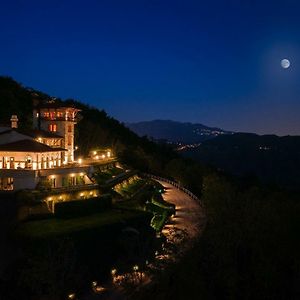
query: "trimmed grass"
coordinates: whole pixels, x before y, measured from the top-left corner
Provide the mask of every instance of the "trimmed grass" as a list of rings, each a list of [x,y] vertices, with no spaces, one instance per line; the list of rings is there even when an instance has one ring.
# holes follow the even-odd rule
[[[102,227],[110,226],[114,224],[119,223],[129,222],[137,218],[148,218],[149,216],[147,213],[139,211],[131,211],[121,212],[117,210],[110,210],[108,211],[78,218],[66,219],[56,219],[56,218],[45,220],[27,222],[20,224],[20,226],[17,230],[17,234],[26,237],[40,238],[48,236],[64,235],[85,230],[94,229],[98,229]]]

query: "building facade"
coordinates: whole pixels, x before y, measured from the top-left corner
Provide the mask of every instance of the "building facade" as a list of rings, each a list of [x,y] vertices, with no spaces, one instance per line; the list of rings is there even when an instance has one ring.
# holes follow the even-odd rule
[[[9,191],[14,191],[24,189],[35,189],[38,185],[46,182],[52,189],[73,187],[78,186],[93,185],[90,176],[93,171],[93,166],[82,166],[74,161],[74,131],[77,120],[76,115],[81,110],[71,107],[62,106],[56,103],[50,103],[36,107],[33,112],[33,130],[20,130],[18,124],[18,118],[15,114],[11,118],[11,126],[0,127],[0,190]]]

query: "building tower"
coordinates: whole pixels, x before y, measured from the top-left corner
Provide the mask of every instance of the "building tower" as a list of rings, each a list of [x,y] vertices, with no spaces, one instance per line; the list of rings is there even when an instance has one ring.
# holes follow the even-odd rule
[[[74,132],[75,124],[77,124],[77,114],[81,110],[73,107],[69,107],[59,103],[52,102],[47,104],[38,105],[33,111],[33,125],[35,129],[43,130],[59,135],[63,138],[62,143],[60,146],[68,151],[63,159],[63,163],[74,162]]]

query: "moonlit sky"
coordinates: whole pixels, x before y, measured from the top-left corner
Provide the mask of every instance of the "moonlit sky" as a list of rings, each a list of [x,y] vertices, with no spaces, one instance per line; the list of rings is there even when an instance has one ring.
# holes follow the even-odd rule
[[[230,130],[264,133],[291,134],[300,134],[300,5],[299,1],[231,1],[145,0],[130,1],[100,0],[70,1],[56,0],[48,1],[1,0],[0,17],[0,74],[12,77],[23,84],[61,98],[74,98],[106,110],[111,115],[124,122],[158,119],[169,119],[202,123]],[[290,59],[291,65],[287,70],[281,67],[282,58]]]

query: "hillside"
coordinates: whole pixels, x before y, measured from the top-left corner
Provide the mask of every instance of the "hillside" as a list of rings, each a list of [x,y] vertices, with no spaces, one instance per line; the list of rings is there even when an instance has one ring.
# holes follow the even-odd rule
[[[238,134],[216,137],[215,139],[204,142],[201,146],[195,149],[191,149],[183,153],[186,156],[211,165],[237,175],[254,175],[264,182],[271,183],[275,183],[289,187],[299,186],[300,182],[300,136],[289,136],[279,137],[275,135],[264,135],[260,136],[255,134],[238,133]]]
[[[144,171],[151,170],[160,173],[168,159],[177,156],[167,148],[163,147],[151,142],[147,139],[141,138],[115,119],[108,116],[104,110],[100,110],[78,101],[71,99],[63,100],[55,97],[55,102],[62,102],[68,105],[73,105],[82,110],[80,113],[81,119],[76,128],[76,141],[78,148],[77,155],[87,155],[90,150],[100,146],[111,147],[122,161],[134,167]],[[25,87],[11,78],[0,76],[0,99],[1,103],[5,103],[0,110],[0,124],[9,124],[11,115],[15,114],[18,115],[20,128],[25,129],[30,128],[32,123],[32,115],[33,103],[49,101],[54,98],[42,92],[29,88]]]
[[[173,143],[179,143],[190,144],[199,143],[208,140],[217,136],[226,134],[230,134],[232,133],[219,128],[213,127],[209,127],[201,124],[185,123],[168,120],[154,120],[154,121],[131,123],[125,125],[140,136],[147,136],[152,138],[156,140],[166,140]]]

